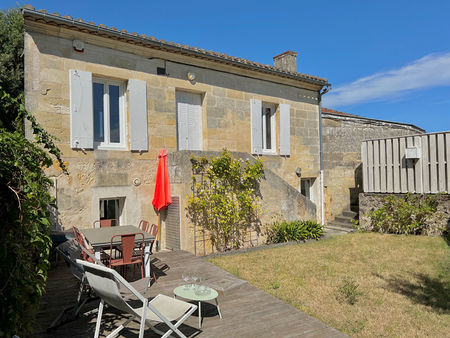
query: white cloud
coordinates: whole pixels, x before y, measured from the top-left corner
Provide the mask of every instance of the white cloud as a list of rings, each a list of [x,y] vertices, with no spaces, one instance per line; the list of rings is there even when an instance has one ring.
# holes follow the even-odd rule
[[[423,89],[440,86],[450,86],[450,53],[442,53],[440,54],[430,54],[407,65],[398,69],[377,73],[373,75],[361,78],[353,82],[333,89],[323,97],[323,105],[330,108],[335,107],[351,105],[373,101],[388,100],[398,96],[403,95],[415,90]]]

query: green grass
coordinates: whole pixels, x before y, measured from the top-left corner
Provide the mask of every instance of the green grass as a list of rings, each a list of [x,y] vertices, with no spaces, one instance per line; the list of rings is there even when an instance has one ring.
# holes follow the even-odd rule
[[[450,249],[442,238],[435,237],[392,235],[373,233],[357,233],[300,245],[292,245],[242,254],[211,258],[210,261],[267,292],[332,326],[352,336],[362,337],[371,336],[400,336],[407,337],[430,336],[440,337],[449,336],[450,318]]]

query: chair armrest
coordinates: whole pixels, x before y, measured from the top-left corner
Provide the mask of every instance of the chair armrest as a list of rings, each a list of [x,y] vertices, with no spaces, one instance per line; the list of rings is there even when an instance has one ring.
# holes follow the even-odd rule
[[[95,257],[90,251],[85,248],[81,246],[80,246],[82,251],[88,255],[91,259],[93,259],[96,264],[103,266],[105,266],[102,262]]]

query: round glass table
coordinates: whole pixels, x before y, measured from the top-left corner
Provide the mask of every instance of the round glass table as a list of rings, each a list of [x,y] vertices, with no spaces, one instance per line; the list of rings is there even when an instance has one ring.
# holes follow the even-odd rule
[[[183,285],[175,288],[173,292],[174,292],[175,298],[178,297],[198,302],[198,310],[199,324],[199,328],[201,328],[202,321],[201,310],[201,302],[206,301],[215,300],[217,310],[220,318],[222,319],[222,317],[217,299],[218,295],[217,291],[211,288],[205,286],[195,285],[191,285],[187,286]]]

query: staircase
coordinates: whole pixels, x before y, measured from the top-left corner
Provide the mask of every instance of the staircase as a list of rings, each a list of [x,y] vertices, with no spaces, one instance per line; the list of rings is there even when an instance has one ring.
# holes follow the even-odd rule
[[[325,232],[330,235],[334,235],[343,234],[351,232],[355,230],[353,226],[352,220],[358,220],[358,213],[353,211],[348,210],[343,212],[341,215],[335,217],[333,221],[328,222],[325,226]]]

